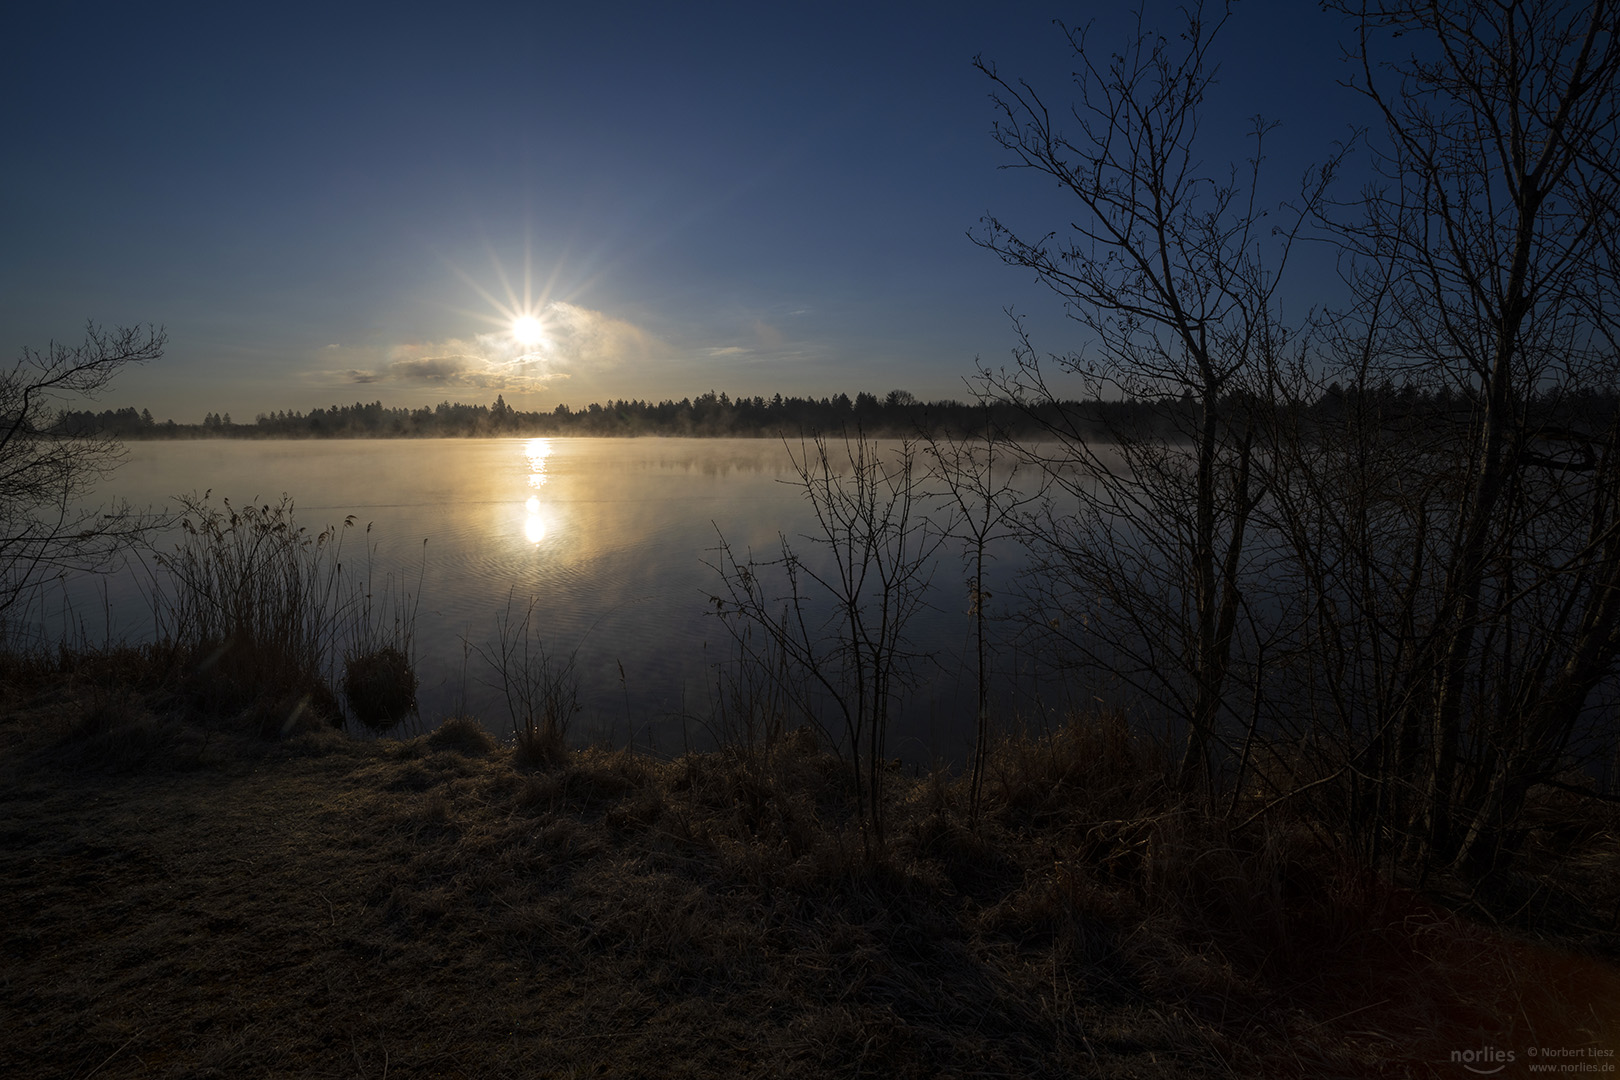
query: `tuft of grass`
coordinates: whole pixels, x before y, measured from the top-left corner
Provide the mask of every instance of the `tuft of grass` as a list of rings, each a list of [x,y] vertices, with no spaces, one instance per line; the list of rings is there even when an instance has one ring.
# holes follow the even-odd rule
[[[502,691],[513,727],[517,763],[525,767],[547,769],[562,765],[567,759],[566,736],[573,717],[580,711],[577,651],[565,657],[551,649],[539,635],[536,624],[537,601],[531,599],[518,618],[514,613],[515,595],[511,595],[504,611],[496,617],[497,641],[488,647],[468,645],[482,658],[493,675],[490,684]]]
[[[58,745],[64,759],[78,765],[97,767],[126,772],[136,771],[175,740],[176,734],[173,726],[152,715],[134,693],[127,690],[110,692],[97,691],[75,719]]]
[[[556,725],[531,723],[519,728],[514,735],[514,760],[520,767],[543,770],[553,769],[566,765],[569,756],[562,729]]]
[[[342,715],[335,697],[322,683],[316,683],[304,692],[295,691],[261,696],[252,701],[242,713],[248,727],[262,738],[271,740],[286,739],[342,726]]]
[[[498,745],[493,737],[472,717],[461,713],[446,719],[426,737],[428,746],[434,751],[452,751],[470,757],[484,757],[494,752]]]
[[[987,794],[984,803],[1005,822],[1038,822],[1058,818],[1124,819],[1155,815],[1176,804],[1165,778],[1170,755],[1166,747],[1133,731],[1128,718],[1117,710],[1070,714],[1054,731],[1037,734],[1026,732],[1006,735],[992,745],[985,764]]]

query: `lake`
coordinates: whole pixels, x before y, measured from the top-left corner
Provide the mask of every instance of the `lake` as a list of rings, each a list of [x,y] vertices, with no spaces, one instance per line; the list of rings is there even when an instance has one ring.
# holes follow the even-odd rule
[[[554,655],[577,651],[583,709],[573,729],[582,738],[634,741],[666,753],[710,743],[704,725],[712,718],[718,667],[732,656],[731,638],[712,613],[711,596],[721,591],[716,546],[722,533],[736,553],[777,554],[782,533],[806,554],[815,521],[784,444],[764,439],[514,439],[284,441],[224,440],[130,443],[127,460],[97,497],[126,499],[137,506],[172,504],[178,495],[211,491],[214,501],[274,503],[285,493],[294,500],[298,520],[313,531],[353,515],[359,525],[344,536],[346,569],[363,568],[369,543],[373,580],[392,574],[419,594],[416,630],[420,710],[427,725],[464,706],[499,734],[511,730],[505,709],[475,648],[494,642],[497,616],[511,603],[518,614],[534,600],[536,629]],[[974,677],[969,663],[966,573],[953,553],[942,558],[912,638],[929,660],[891,730],[891,753],[916,761],[959,758],[971,738]],[[135,638],[151,632],[149,571],[130,568],[107,579],[58,587],[32,616],[51,634],[72,622],[91,640]]]

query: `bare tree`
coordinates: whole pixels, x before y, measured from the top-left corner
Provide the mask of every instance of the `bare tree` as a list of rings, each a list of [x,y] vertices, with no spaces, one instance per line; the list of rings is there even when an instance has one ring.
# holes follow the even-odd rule
[[[921,609],[941,538],[921,517],[914,448],[905,444],[896,458],[886,459],[881,448],[858,434],[844,440],[843,455],[835,455],[820,435],[793,456],[799,484],[815,516],[817,531],[805,537],[810,549],[801,555],[783,535],[778,556],[768,559],[737,555],[721,536],[715,565],[725,591],[711,599],[738,646],[777,693],[793,699],[797,713],[821,727],[833,745],[849,755],[857,798],[872,839],[882,845],[888,723],[918,659],[909,645],[908,627]]]
[[[129,512],[127,507],[95,508],[83,503],[96,486],[122,459],[121,446],[106,437],[61,435],[52,431],[58,411],[71,400],[95,397],[127,365],[144,363],[161,357],[166,336],[161,328],[118,328],[108,333],[91,323],[82,345],[73,347],[51,342],[42,353],[26,346],[17,361],[0,378],[0,613],[4,613],[48,573],[98,569],[151,523]]]
[[[1142,421],[1134,430],[1108,423],[1105,404],[1049,422],[1057,451],[1029,448],[1079,510],[1044,514],[1029,533],[1046,572],[1037,591],[1072,653],[1115,672],[1142,699],[1188,722],[1183,786],[1225,734],[1219,719],[1249,716],[1239,770],[1267,751],[1276,796],[1333,791],[1366,855],[1482,875],[1507,867],[1519,845],[1527,796],[1537,784],[1569,785],[1563,772],[1616,736],[1612,713],[1591,706],[1620,661],[1620,177],[1620,0],[1330,0],[1352,27],[1352,80],[1383,122],[1368,140],[1374,177],[1347,211],[1324,197],[1339,160],[1309,176],[1299,199],[1268,233],[1260,227],[1258,149],[1244,182],[1211,180],[1196,169],[1197,112],[1212,73],[1207,50],[1218,29],[1193,8],[1177,41],[1144,33],[1103,65],[1073,31],[1080,102],[1063,121],[1079,134],[1065,136],[1034,89],[997,77],[998,139],[1022,165],[1057,180],[1081,206],[1070,233],[1027,242],[994,218],[979,239],[1009,263],[1034,270],[1091,333],[1093,353],[1058,360],[1093,392],[1158,404],[1125,413]],[[1340,242],[1351,305],[1310,325],[1312,350],[1277,317],[1276,280],[1307,220],[1325,225]],[[986,373],[991,388],[1014,400],[1059,401],[1022,330],[1013,371]]]
[[[976,821],[981,808],[984,770],[990,747],[991,725],[988,619],[991,595],[987,573],[1000,545],[1017,536],[1017,518],[1045,494],[1042,479],[1020,485],[1021,462],[991,420],[990,408],[986,407],[983,435],[959,438],[947,433],[927,436],[926,449],[933,477],[941,484],[943,535],[961,544],[968,576],[966,584],[973,629],[976,694],[975,742],[970,769],[970,817]]]
[[[1178,779],[1184,790],[1200,782],[1227,702],[1246,580],[1258,580],[1250,525],[1261,495],[1255,463],[1257,402],[1268,390],[1269,371],[1292,345],[1275,292],[1297,236],[1322,197],[1330,169],[1309,176],[1300,204],[1275,220],[1260,201],[1262,145],[1271,125],[1256,119],[1251,161],[1222,175],[1202,171],[1199,113],[1216,71],[1209,52],[1230,11],[1226,4],[1213,19],[1196,3],[1175,36],[1152,33],[1138,20],[1136,36],[1119,52],[1091,48],[1084,30],[1063,30],[1075,56],[1077,102],[1057,117],[1030,83],[1005,79],[985,60],[975,62],[995,86],[996,138],[1021,167],[1054,179],[1077,206],[1068,231],[1028,240],[993,216],[975,239],[1009,264],[1032,270],[1088,332],[1094,349],[1054,358],[1059,375],[1078,376],[1087,396],[1159,403],[1154,422],[1110,421],[1107,410],[1046,420],[1048,443],[1025,445],[1025,457],[1047,471],[1068,504],[1042,515],[1029,534],[1037,557],[1039,600],[1070,653],[1121,679],[1131,691],[1184,722],[1187,736]],[[991,390],[1014,401],[1053,404],[1063,400],[1021,326],[1014,370],[985,373]]]
[[[1589,697],[1620,656],[1620,439],[1613,398],[1620,362],[1616,347],[1614,237],[1620,225],[1617,3],[1338,0],[1328,6],[1353,18],[1358,88],[1380,113],[1385,138],[1374,144],[1379,175],[1363,198],[1364,218],[1340,226],[1360,304],[1341,322],[1341,363],[1364,396],[1369,375],[1412,384],[1450,405],[1399,442],[1407,463],[1404,477],[1360,475],[1361,506],[1346,508],[1363,523],[1337,559],[1318,543],[1313,566],[1351,568],[1364,582],[1323,581],[1325,597],[1364,593],[1366,581],[1394,583],[1393,603],[1364,603],[1359,635],[1381,667],[1366,761],[1380,781],[1377,818],[1424,858],[1486,870],[1500,861],[1529,788],[1562,767]],[[1330,458],[1342,470],[1356,455]]]

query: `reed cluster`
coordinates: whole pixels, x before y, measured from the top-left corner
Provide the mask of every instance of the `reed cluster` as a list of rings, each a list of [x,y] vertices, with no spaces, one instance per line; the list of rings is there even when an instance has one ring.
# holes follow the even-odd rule
[[[326,725],[341,726],[349,716],[374,729],[387,730],[414,710],[417,681],[413,661],[414,596],[390,575],[375,583],[370,570],[370,544],[363,577],[344,566],[344,538],[355,526],[354,518],[314,531],[296,521],[292,500],[241,506],[203,496],[180,499],[178,545],[153,552],[149,585],[155,631],[151,641],[136,646],[110,642],[96,649],[84,641],[43,645],[13,636],[6,641],[6,665],[27,679],[69,671],[144,689],[163,688],[197,717],[253,713],[266,735],[281,736]]]

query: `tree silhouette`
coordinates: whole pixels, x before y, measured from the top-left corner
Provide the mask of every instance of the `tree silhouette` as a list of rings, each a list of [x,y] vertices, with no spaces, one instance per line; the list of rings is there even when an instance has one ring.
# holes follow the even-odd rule
[[[119,328],[107,333],[91,322],[81,345],[70,347],[52,341],[41,353],[25,346],[15,364],[0,377],[0,613],[7,610],[47,573],[101,569],[119,549],[138,536],[149,522],[124,507],[85,508],[83,500],[118,465],[123,453],[117,443],[100,434],[60,435],[52,430],[57,411],[68,401],[96,397],[124,367],[160,358],[166,338],[161,328]]]

